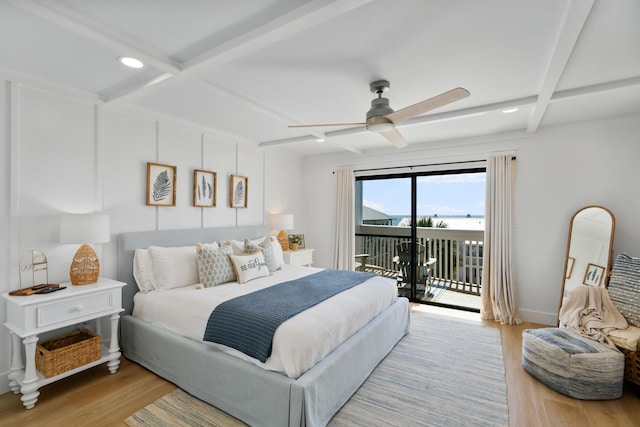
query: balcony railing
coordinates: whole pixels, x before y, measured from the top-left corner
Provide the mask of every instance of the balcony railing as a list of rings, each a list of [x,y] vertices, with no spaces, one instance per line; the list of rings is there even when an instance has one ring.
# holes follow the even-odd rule
[[[484,231],[480,230],[460,230],[444,228],[417,227],[417,243],[426,246],[426,258],[436,258],[435,262],[430,268],[429,276],[432,281],[451,290],[479,296],[481,286]],[[398,273],[398,267],[394,260],[398,253],[397,248],[399,244],[410,240],[410,227],[379,226],[362,225],[356,233],[356,254],[369,254],[365,261],[368,270],[388,277],[396,277]]]

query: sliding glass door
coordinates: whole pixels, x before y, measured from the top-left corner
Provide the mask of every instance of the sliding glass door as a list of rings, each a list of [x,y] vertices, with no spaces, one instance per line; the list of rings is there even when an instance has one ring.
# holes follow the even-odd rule
[[[397,175],[359,177],[356,181],[356,264],[358,269],[389,277],[396,281],[399,295],[409,297],[412,301],[477,310],[480,306],[479,294],[481,286],[482,246],[484,235],[485,168],[475,168],[464,170],[414,173]]]

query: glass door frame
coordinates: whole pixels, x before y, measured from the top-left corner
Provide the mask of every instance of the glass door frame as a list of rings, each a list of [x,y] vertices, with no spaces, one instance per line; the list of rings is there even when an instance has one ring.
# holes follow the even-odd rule
[[[480,173],[486,172],[486,166],[480,167],[469,167],[457,169],[453,169],[426,171],[358,176],[355,179],[355,236],[362,235],[361,231],[362,219],[362,187],[356,184],[360,181],[405,178],[409,178],[411,185],[410,195],[411,209],[411,219],[410,234],[409,238],[411,243],[410,260],[411,266],[417,266],[417,250],[416,250],[418,219],[417,211],[418,191],[418,178],[426,176],[451,175],[459,174]],[[420,303],[471,311],[478,311],[472,308],[422,300],[417,298],[417,285],[416,274],[412,274],[411,279],[409,297],[410,301]]]

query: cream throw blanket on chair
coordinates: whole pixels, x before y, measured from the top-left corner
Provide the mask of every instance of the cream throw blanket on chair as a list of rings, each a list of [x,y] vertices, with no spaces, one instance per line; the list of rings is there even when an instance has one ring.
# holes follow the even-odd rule
[[[559,312],[560,327],[569,329],[591,339],[598,341],[612,348],[616,348],[614,344],[608,337],[609,332],[616,329],[625,329],[629,326],[626,320],[613,304],[609,296],[607,289],[599,287],[582,285],[570,291]]]

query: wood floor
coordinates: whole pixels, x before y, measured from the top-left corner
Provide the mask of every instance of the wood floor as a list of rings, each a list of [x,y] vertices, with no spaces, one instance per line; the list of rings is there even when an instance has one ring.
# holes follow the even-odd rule
[[[60,426],[125,426],[123,420],[136,411],[175,389],[174,385],[156,376],[145,369],[123,358],[118,372],[112,376],[104,365],[96,367],[42,388],[38,402],[33,410],[25,410],[18,395],[7,393],[0,395],[0,426],[18,426],[22,427],[39,426],[55,427]],[[522,330],[541,326],[529,323],[515,326],[502,326],[494,322],[482,322],[487,325],[500,329],[502,335],[508,397],[510,427],[533,426],[593,426],[638,426],[640,421],[640,400],[631,386],[625,384],[624,397],[611,401],[580,401],[558,394],[540,383],[521,368],[521,356]],[[437,312],[470,322],[478,322],[479,315],[475,313],[459,312],[422,306],[413,306],[413,312],[426,311]]]

